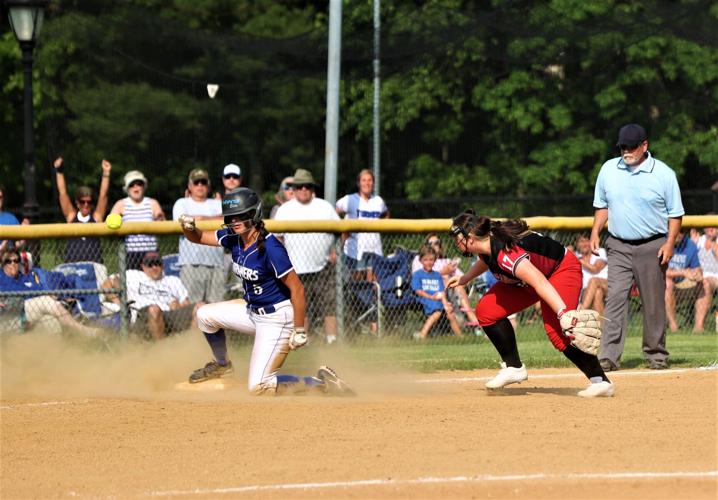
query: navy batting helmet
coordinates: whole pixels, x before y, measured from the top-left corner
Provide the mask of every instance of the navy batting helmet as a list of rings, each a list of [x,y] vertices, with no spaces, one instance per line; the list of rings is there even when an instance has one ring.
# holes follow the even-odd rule
[[[260,197],[251,189],[243,187],[239,187],[225,194],[222,201],[222,214],[226,225],[233,216],[243,216],[242,220],[251,220],[258,223],[262,218],[261,210],[262,204]]]

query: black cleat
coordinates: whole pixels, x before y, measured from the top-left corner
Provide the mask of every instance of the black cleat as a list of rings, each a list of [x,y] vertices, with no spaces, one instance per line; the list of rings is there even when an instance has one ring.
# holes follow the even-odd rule
[[[233,373],[233,367],[231,361],[228,361],[226,365],[221,365],[215,361],[211,361],[202,368],[195,370],[189,377],[189,383],[197,383],[206,381],[212,379],[220,378]]]
[[[317,373],[317,378],[323,382],[323,390],[327,395],[348,396],[355,396],[356,394],[336,373],[334,370],[326,366],[320,366],[320,367]]]

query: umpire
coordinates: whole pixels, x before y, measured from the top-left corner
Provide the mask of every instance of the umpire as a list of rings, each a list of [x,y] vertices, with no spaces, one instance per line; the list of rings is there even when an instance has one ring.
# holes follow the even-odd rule
[[[668,353],[666,346],[665,274],[684,215],[679,186],[674,171],[664,163],[654,158],[648,150],[648,139],[644,128],[636,124],[629,124],[620,128],[617,145],[621,155],[604,163],[597,178],[593,205],[595,212],[590,242],[592,252],[597,253],[599,246],[599,235],[607,220],[609,235],[605,244],[608,255],[608,288],[605,312],[606,321],[602,338],[599,358],[604,371],[619,370],[627,331],[628,298],[633,279],[637,283],[643,309],[643,353],[649,369],[664,369],[668,367]]]

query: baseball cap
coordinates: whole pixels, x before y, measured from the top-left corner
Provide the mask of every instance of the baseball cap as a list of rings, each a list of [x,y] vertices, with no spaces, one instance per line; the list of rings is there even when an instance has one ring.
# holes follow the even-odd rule
[[[126,173],[124,177],[123,184],[123,188],[125,192],[126,192],[132,182],[139,181],[143,182],[146,187],[148,183],[146,178],[143,173],[137,170],[133,170]]]
[[[223,174],[223,176],[234,174],[238,176],[241,176],[241,170],[239,166],[235,164],[229,164],[224,167]]]
[[[209,176],[206,170],[200,168],[196,168],[191,171],[189,175],[189,182],[194,181],[202,179],[207,180],[209,180]]]
[[[619,131],[617,146],[619,147],[623,145],[633,148],[648,139],[645,129],[641,126],[637,124],[626,124]]]

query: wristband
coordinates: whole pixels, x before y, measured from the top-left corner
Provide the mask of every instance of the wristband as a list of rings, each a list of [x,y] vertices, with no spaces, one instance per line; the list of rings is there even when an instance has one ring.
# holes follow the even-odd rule
[[[560,319],[564,313],[565,313],[567,308],[565,307],[564,307],[560,309],[557,314],[557,318]]]
[[[103,173],[102,176],[104,178],[109,178],[110,176],[110,174],[108,173]]]
[[[64,173],[64,165],[60,165],[59,167],[52,167],[55,168],[56,173]]]

